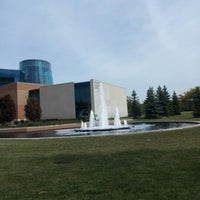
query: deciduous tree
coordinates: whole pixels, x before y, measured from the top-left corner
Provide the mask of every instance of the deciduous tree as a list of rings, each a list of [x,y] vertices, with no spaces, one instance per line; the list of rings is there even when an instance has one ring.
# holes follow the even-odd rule
[[[196,117],[200,117],[200,91],[199,87],[196,87],[194,92],[193,99],[193,116]]]
[[[14,119],[16,115],[16,111],[14,102],[10,95],[5,95],[4,97],[0,98],[0,119],[1,123],[9,122],[13,120]]]
[[[25,116],[30,120],[35,121],[40,120],[41,116],[41,109],[39,101],[35,98],[34,97],[30,97],[29,99],[28,97],[27,104],[25,106]]]

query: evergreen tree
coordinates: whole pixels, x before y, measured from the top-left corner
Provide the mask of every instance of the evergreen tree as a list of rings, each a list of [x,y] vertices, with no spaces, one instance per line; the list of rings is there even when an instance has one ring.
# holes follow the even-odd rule
[[[30,97],[29,99],[28,97],[27,104],[25,106],[25,116],[30,120],[36,121],[40,119],[41,117],[41,108],[39,102],[36,98],[32,97]]]
[[[193,99],[193,116],[196,117],[200,117],[200,91],[199,87],[196,87],[194,92]]]
[[[131,100],[131,109],[132,117],[135,118],[140,117],[141,115],[141,107],[139,101],[139,99],[135,91],[136,90],[133,90]]]
[[[153,87],[150,87],[147,92],[147,96],[144,103],[145,109],[144,107],[145,111],[145,117],[148,118],[158,118],[159,116],[159,112],[157,104],[157,99],[155,94],[154,91]]]
[[[171,107],[171,114],[174,115],[180,115],[181,113],[180,108],[180,104],[177,94],[176,96],[176,92],[174,91],[172,96]]]
[[[163,116],[167,117],[168,116],[170,115],[170,96],[168,91],[165,85],[163,88],[163,98],[162,102],[163,106]]]
[[[128,115],[128,116],[132,117],[132,97],[128,96],[127,99]]]
[[[170,96],[168,91],[165,85],[162,89],[160,85],[157,89],[156,94],[158,105],[157,103],[158,109],[157,107],[159,114],[158,112],[159,116],[164,117],[166,117],[170,115]]]
[[[0,98],[0,122],[3,123],[12,121],[15,117],[16,115],[16,111],[14,102],[10,95],[5,95],[4,97]]]
[[[158,86],[156,93],[157,103],[157,108],[159,117],[160,116],[164,116],[164,107],[163,103],[164,99],[164,94],[162,89],[161,86]]]

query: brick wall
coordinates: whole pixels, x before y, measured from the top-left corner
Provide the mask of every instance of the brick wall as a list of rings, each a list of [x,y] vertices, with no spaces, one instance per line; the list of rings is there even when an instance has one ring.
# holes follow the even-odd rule
[[[18,82],[16,83],[11,83],[6,85],[0,86],[0,97],[2,97],[8,94],[10,94],[12,99],[13,99],[16,107],[16,119],[25,119],[24,107],[26,104],[28,96],[29,90],[37,89],[46,86],[42,84],[40,84],[24,83]]]

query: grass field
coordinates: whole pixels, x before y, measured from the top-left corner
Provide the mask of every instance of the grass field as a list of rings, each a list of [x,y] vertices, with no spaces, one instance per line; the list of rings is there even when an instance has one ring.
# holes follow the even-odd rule
[[[94,200],[116,200],[120,199],[127,200],[200,200],[200,127],[187,128],[187,129],[149,133],[126,135],[94,137],[42,140],[22,140],[0,141],[0,199],[5,200],[27,200],[35,199],[58,200],[74,200],[78,199],[83,200],[89,199]]]
[[[155,119],[153,121],[200,121],[200,118],[195,118],[193,117],[193,113],[190,111],[186,111],[188,112],[182,112],[181,115],[176,115],[168,117],[166,117]],[[140,118],[139,119],[135,119],[135,121],[152,121],[152,120],[153,119]]]

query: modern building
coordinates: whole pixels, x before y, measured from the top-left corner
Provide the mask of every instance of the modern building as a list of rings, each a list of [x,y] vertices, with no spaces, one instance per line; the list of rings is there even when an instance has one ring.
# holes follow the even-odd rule
[[[51,68],[51,64],[47,61],[36,59],[28,59],[20,62],[19,66],[19,70],[0,69],[0,97],[10,94],[14,101],[16,106],[16,120],[25,119],[24,106],[26,105],[28,97],[34,97],[39,100],[42,111],[42,119],[70,119],[88,117],[92,109],[94,113],[98,118],[99,100],[99,90],[100,81],[92,80],[84,82],[76,83],[73,82],[53,85],[53,81]],[[120,116],[123,117],[127,116],[127,101],[126,92],[124,88],[104,82],[102,84],[104,92],[104,96],[108,114],[108,117],[114,117],[116,107],[118,108]]]
[[[19,63],[19,70],[5,69],[0,69],[0,86],[3,85],[10,83],[19,82],[23,82],[41,84],[51,85],[53,84],[53,80],[51,68],[51,64],[47,61],[36,59],[30,59],[28,60],[24,60]]]
[[[51,69],[51,65],[49,62],[42,60],[34,59],[30,59],[28,60],[24,60],[20,62],[20,81],[23,82],[33,83],[42,84],[52,85],[53,83],[52,73]]]
[[[0,69],[0,86],[11,83],[15,82],[19,82],[20,80],[20,72],[19,70],[5,69]]]
[[[16,107],[17,112],[16,116],[16,120],[25,119],[24,106],[26,105],[28,97],[34,97],[39,100],[42,112],[42,119],[73,119],[77,118],[88,117],[91,109],[98,118],[99,100],[99,87],[100,81],[94,80],[84,82],[76,83],[71,82],[67,83],[52,85],[48,85],[28,83],[11,83],[0,87],[0,97],[1,97],[9,93],[14,100]],[[127,100],[125,88],[103,82],[104,96],[108,114],[108,117],[114,117],[116,107],[118,107],[120,116],[123,117],[127,116]]]
[[[92,109],[96,116],[98,115],[99,103],[99,87],[100,81],[95,80],[91,80],[86,82],[74,83],[73,82],[60,84],[49,86],[45,86],[38,89],[38,92],[34,91],[36,98],[40,99],[40,103],[42,111],[42,119],[72,119],[77,118],[88,117]],[[119,110],[120,116],[123,117],[127,116],[127,98],[126,93],[126,89],[118,86],[103,82],[104,96],[108,114],[110,118],[114,117],[116,106]],[[29,95],[33,94],[30,90]],[[39,98],[37,97],[39,93]]]

